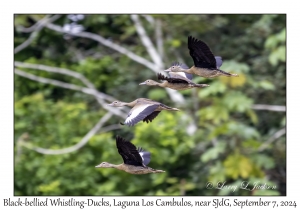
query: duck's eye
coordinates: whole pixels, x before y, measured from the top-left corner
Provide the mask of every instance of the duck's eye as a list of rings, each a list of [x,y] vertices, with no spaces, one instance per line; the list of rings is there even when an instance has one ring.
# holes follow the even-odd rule
[[[172,66],[172,70],[173,69],[176,67]]]
[[[149,83],[150,81],[149,80],[145,81]]]
[[[116,100],[114,103],[117,104]]]

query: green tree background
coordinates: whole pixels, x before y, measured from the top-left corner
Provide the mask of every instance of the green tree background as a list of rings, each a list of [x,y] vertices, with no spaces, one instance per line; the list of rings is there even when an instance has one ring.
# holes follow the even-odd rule
[[[286,97],[286,16],[273,14],[263,15],[122,15],[28,15],[15,15],[14,27],[15,61],[14,92],[14,146],[14,195],[280,195],[286,195],[286,139],[285,135],[286,117],[285,109]],[[194,65],[187,49],[187,38],[190,35],[207,42],[214,54],[223,56],[223,70],[239,74],[236,78],[224,77],[209,79],[194,76],[193,82],[209,84],[211,87],[176,92],[157,87],[138,86],[139,83],[149,79],[156,79],[156,72],[160,72],[170,66],[173,61],[183,62],[190,66]],[[149,167],[165,170],[163,174],[133,175],[113,169],[97,169],[93,166],[105,161],[117,164],[123,162],[115,146],[115,135],[119,135],[153,153]],[[170,106],[180,108],[180,112],[162,112],[151,124],[139,123],[133,127],[120,126],[129,109],[110,108],[104,105],[116,99],[124,101],[132,101],[141,96],[162,102]],[[242,182],[249,183],[248,189],[255,183],[277,187],[263,190],[224,189],[216,189],[217,182],[240,186]],[[206,186],[209,182],[215,186],[211,189]]]

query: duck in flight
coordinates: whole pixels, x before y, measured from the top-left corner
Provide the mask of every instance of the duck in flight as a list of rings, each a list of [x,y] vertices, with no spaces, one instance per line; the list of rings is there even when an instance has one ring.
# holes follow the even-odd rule
[[[166,171],[153,169],[147,166],[150,162],[151,156],[150,152],[145,151],[141,148],[138,148],[130,142],[119,136],[117,136],[116,139],[116,146],[118,150],[118,152],[121,156],[123,160],[123,163],[118,165],[113,164],[106,162],[104,162],[94,167],[99,168],[115,168],[126,172],[132,174],[142,174],[157,173],[161,173]]]
[[[168,88],[176,90],[184,90],[194,88],[194,87],[199,88],[206,87],[210,85],[204,84],[196,84],[192,81],[183,76],[180,76],[182,75],[171,72],[170,73],[171,77],[166,77],[163,75],[159,73],[157,75],[158,80],[162,80],[165,82],[161,83],[160,83],[150,79],[146,80],[146,81],[139,84],[140,85],[156,86]]]
[[[130,111],[124,123],[125,124],[129,126],[133,126],[140,121],[147,122],[147,123],[152,122],[152,121],[162,110],[173,111],[179,111],[179,109],[170,107],[158,102],[145,98],[140,98],[128,103],[120,101],[115,101],[108,105],[116,107],[120,107],[125,106],[133,107]]]
[[[195,74],[202,77],[208,78],[212,78],[220,76],[235,77],[239,76],[236,74],[229,73],[219,69],[222,64],[222,58],[219,56],[214,56],[209,47],[202,41],[189,36],[188,39],[188,47],[190,55],[192,58],[194,62],[194,66],[188,69],[184,69],[179,65],[173,65],[168,69],[164,71],[171,72],[182,72],[191,74]]]

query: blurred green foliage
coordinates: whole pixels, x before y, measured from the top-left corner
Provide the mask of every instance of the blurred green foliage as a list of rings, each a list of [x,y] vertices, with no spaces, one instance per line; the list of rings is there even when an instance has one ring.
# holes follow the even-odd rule
[[[166,67],[176,60],[184,60],[190,67],[193,63],[187,48],[187,36],[191,35],[206,42],[214,53],[223,57],[222,70],[239,74],[236,78],[223,77],[212,79],[194,77],[194,82],[209,84],[208,88],[180,91],[187,102],[183,105],[174,104],[164,89],[137,85],[147,79],[157,79],[153,72],[123,55],[92,40],[58,33],[46,28],[40,31],[29,46],[15,55],[15,61],[40,64],[70,69],[83,75],[93,83],[98,90],[123,101],[131,101],[139,97],[147,97],[181,109],[179,112],[163,112],[151,123],[139,123],[131,128],[127,127],[95,134],[85,146],[74,152],[61,155],[44,155],[23,147],[19,138],[26,133],[30,136],[21,140],[30,145],[51,149],[59,149],[71,146],[79,142],[106,112],[91,95],[33,81],[15,74],[15,110],[14,114],[15,144],[15,158],[14,185],[15,195],[262,195],[286,195],[286,139],[284,134],[262,150],[258,149],[277,131],[285,126],[285,112],[276,112],[252,109],[252,104],[286,105],[286,15],[169,15],[157,14],[151,16],[162,25],[164,55],[163,59]],[[86,15],[76,23],[82,25],[86,31],[103,36],[145,58],[151,60],[138,36],[130,15]],[[151,152],[152,158],[149,166],[167,171],[161,174],[133,175],[113,169],[97,169],[93,166],[105,161],[117,164],[123,162],[115,146],[115,135],[120,135]],[[45,15],[15,15],[15,47],[24,42],[30,35],[17,29],[21,26],[30,27]],[[264,190],[253,190],[207,189],[207,182],[215,183],[224,182],[228,185],[240,185],[244,182],[266,184],[277,188]],[[29,73],[81,86],[81,81],[70,76],[29,69],[19,68]],[[140,15],[140,19],[153,43],[156,44],[155,28]],[[66,14],[53,23],[61,26],[72,23]],[[122,119],[114,115],[104,126],[119,124]],[[190,134],[191,123],[197,127],[194,133]]]

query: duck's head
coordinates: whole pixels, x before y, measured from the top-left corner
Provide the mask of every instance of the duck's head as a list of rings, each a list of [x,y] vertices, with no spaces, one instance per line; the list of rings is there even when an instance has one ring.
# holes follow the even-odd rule
[[[111,164],[107,162],[102,162],[102,163],[94,167],[99,168],[113,168],[113,164]]]
[[[159,85],[159,83],[153,80],[149,79],[147,80],[146,81],[139,84],[140,85],[156,86],[158,83]]]
[[[110,104],[108,104],[106,105],[117,107],[121,107],[126,105],[126,103],[124,102],[119,101],[115,101]]]
[[[189,68],[184,64],[176,63],[174,63],[166,70],[163,71],[170,72],[183,72]]]

